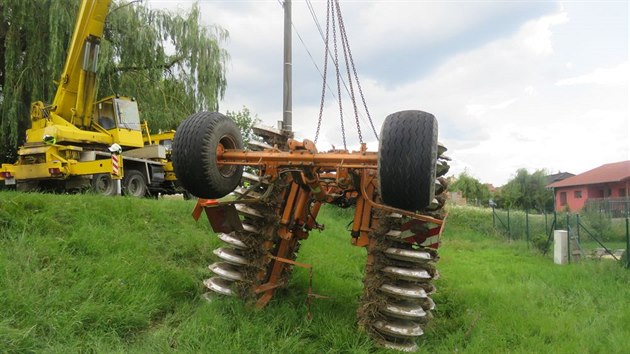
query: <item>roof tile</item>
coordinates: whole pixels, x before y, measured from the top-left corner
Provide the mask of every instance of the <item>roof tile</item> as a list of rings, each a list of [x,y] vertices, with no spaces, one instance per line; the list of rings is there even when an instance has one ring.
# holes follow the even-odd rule
[[[619,162],[606,164],[588,171],[548,185],[547,188],[552,188],[574,186],[594,184],[613,182],[617,182],[626,180],[630,180],[630,160]]]

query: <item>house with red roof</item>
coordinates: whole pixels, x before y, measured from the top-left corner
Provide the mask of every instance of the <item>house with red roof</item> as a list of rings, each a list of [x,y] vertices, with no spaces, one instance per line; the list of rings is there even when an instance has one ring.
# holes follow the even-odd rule
[[[555,197],[555,205],[556,211],[568,210],[574,212],[580,211],[588,201],[603,200],[623,200],[627,201],[629,198],[630,182],[630,160],[619,162],[606,164],[588,171],[562,180],[551,183],[547,187],[553,189]]]

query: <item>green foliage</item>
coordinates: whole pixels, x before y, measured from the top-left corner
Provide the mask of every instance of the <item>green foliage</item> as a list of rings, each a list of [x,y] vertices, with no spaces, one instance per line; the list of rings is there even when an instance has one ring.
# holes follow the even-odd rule
[[[595,237],[603,241],[609,241],[618,242],[625,241],[626,236],[625,223],[625,219],[621,218],[612,218],[610,214],[601,212],[588,208],[586,208],[580,215],[580,222],[586,229],[584,238],[588,239],[588,232],[593,233]]]
[[[531,239],[531,243],[535,249],[537,249],[539,252],[544,253],[548,251],[551,244],[548,244],[547,239],[548,241],[548,235],[542,234],[538,234],[534,235]]]
[[[237,125],[240,128],[244,143],[246,144],[255,137],[252,132],[252,128],[259,120],[257,116],[252,117],[250,111],[247,107],[243,106],[242,110],[238,111],[227,111],[226,115],[234,121]]]
[[[153,130],[165,130],[177,128],[178,123],[194,112],[202,110],[218,110],[218,103],[226,88],[225,65],[229,58],[222,46],[228,35],[222,28],[202,26],[198,4],[194,4],[188,13],[172,13],[148,8],[144,3],[114,1],[110,7],[100,52],[98,93],[99,97],[115,94],[137,97],[142,118],[148,120]],[[30,125],[29,113],[31,101],[52,102],[56,88],[52,80],[59,80],[78,11],[78,0],[52,0],[10,1],[2,0],[0,4],[0,70],[0,162],[13,162],[17,146],[23,142],[24,132]]]
[[[488,186],[484,184],[464,171],[458,176],[454,182],[450,184],[449,189],[453,191],[460,191],[463,197],[467,199],[468,203],[482,204],[487,206],[491,196]]]
[[[603,213],[599,213],[596,211],[587,209],[582,213],[580,215],[580,221],[584,226],[590,230],[596,230],[594,231],[589,231],[598,233],[596,236],[601,239],[606,241],[614,239],[615,232],[613,230],[612,223],[612,219],[609,214]]]
[[[482,235],[485,237],[489,237],[496,238],[498,235],[493,225],[492,213],[491,209],[468,206],[462,206],[448,205],[447,230],[451,233],[457,234],[459,235],[472,232],[475,235]]]
[[[497,201],[500,206],[506,208],[518,208],[524,210],[535,210],[539,212],[548,211],[553,211],[553,191],[546,189],[546,177],[547,173],[543,170],[536,170],[532,175],[525,169],[519,169],[516,173],[515,177],[509,181],[506,185],[502,187],[500,192],[497,196]]]

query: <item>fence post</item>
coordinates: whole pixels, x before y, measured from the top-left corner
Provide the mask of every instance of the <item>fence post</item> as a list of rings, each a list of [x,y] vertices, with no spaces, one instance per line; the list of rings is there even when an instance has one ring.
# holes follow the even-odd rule
[[[529,244],[530,240],[529,223],[529,213],[527,208],[526,210],[526,241],[528,249],[529,249],[530,245]]]
[[[507,211],[507,220],[508,236],[509,240],[512,240],[510,224],[510,210],[508,206]]]
[[[543,210],[545,222],[545,228],[544,226],[545,232],[547,232],[548,222],[548,217],[545,210],[544,212]]]
[[[568,259],[568,263],[571,263],[571,241],[572,233],[570,229],[570,213],[567,212],[566,219],[567,225],[567,232],[568,238],[567,236],[568,242],[567,247],[569,256]]]
[[[496,228],[496,222],[495,209],[494,204],[492,204],[492,208],[493,224],[493,228],[497,229]]]
[[[630,269],[630,231],[629,222],[630,218],[626,217],[626,243],[627,241],[626,248],[626,268]]]
[[[578,245],[580,242],[580,227],[581,223],[580,222],[580,218],[579,214],[576,214],[576,234]]]

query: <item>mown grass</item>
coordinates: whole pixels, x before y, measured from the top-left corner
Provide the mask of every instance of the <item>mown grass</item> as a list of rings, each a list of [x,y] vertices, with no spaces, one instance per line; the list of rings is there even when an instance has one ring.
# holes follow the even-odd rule
[[[277,294],[267,308],[261,311],[232,298],[214,297],[206,302],[201,281],[210,274],[206,267],[213,260],[212,250],[220,244],[203,218],[198,224],[189,216],[194,202],[181,200],[143,200],[82,195],[46,195],[0,192],[0,352],[173,352],[264,353],[379,352],[368,337],[356,328],[355,313],[361,292],[365,250],[350,246],[346,225],[351,219],[351,211],[324,207],[319,222],[326,224],[326,232],[313,232],[300,251],[299,261],[314,264],[313,291],[332,298],[314,300],[311,310],[313,320],[307,320],[306,294],[309,282],[306,270],[297,268],[288,288]],[[555,266],[549,257],[542,257],[520,241],[508,242],[488,228],[475,211],[453,209],[449,217],[439,265],[442,276],[437,282],[439,291],[434,298],[438,307],[421,343],[422,352],[624,352],[630,347],[629,272],[610,261]]]

